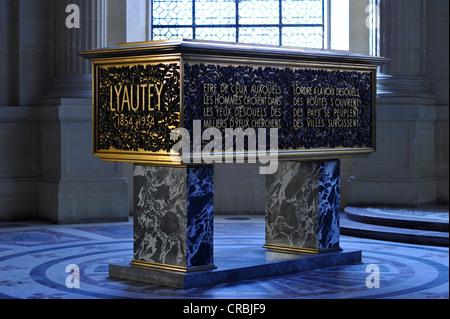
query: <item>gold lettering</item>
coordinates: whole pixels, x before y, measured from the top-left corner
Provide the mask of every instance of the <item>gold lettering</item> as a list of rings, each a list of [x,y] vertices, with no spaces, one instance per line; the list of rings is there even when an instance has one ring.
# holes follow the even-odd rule
[[[110,110],[111,112],[115,112],[116,111],[113,107],[113,88],[114,87],[110,86]]]
[[[110,86],[110,97],[109,106],[111,112],[122,112],[126,110],[130,112],[137,112],[140,110],[153,112],[156,110],[160,111],[162,108],[162,96],[164,88],[164,84],[159,84],[125,85],[119,84],[121,85]],[[147,104],[147,110],[145,109]]]
[[[134,85],[130,85],[130,103],[128,109],[129,111],[131,106],[132,109],[133,107],[134,101],[133,86]]]
[[[147,85],[140,85],[141,90],[142,106],[142,110],[145,111],[145,104],[144,102],[145,90],[147,87]]]
[[[130,100],[129,95],[128,88],[129,87],[125,86],[123,99],[122,100],[122,105],[121,109],[123,112],[124,108],[124,107],[125,102],[128,106],[128,111],[130,111]]]
[[[117,86],[114,87],[116,94],[117,108],[119,108],[120,94],[122,90],[122,86],[120,84],[119,88],[121,89],[117,90]],[[115,110],[118,111],[118,109]]]
[[[158,109],[160,112],[161,108],[161,96],[164,84],[161,84],[159,88],[158,85],[155,85],[156,90],[158,98]]]
[[[151,88],[155,85],[151,84],[149,85],[148,86],[148,111],[152,111],[156,110],[152,107],[151,100],[151,99],[154,95],[152,93]]]
[[[133,95],[134,97],[133,90],[133,85],[131,86],[132,88],[131,93],[132,99],[131,108],[134,112],[138,111],[140,104],[140,99],[139,86],[136,86],[136,105],[133,104]]]

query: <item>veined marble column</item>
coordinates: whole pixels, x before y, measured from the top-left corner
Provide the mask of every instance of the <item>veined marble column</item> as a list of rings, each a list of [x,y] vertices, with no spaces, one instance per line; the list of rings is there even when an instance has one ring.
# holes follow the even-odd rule
[[[266,242],[264,247],[282,251],[305,252],[322,252],[340,250],[339,245],[340,164],[339,162],[304,162],[284,161],[279,163],[277,173],[266,176]]]
[[[437,195],[434,169],[435,155],[435,125],[436,113],[435,98],[431,90],[429,79],[425,77],[425,55],[426,47],[424,43],[426,0],[380,0],[380,55],[393,60],[382,67],[378,80],[377,115],[377,144],[376,153],[367,158],[353,160],[353,170],[348,187],[348,205],[386,205],[416,207],[435,203]]]
[[[136,165],[134,173],[135,205],[134,228],[134,260],[130,263],[136,266],[184,272],[214,268],[213,257],[213,240],[214,170],[212,166],[182,167],[165,167],[143,166]]]

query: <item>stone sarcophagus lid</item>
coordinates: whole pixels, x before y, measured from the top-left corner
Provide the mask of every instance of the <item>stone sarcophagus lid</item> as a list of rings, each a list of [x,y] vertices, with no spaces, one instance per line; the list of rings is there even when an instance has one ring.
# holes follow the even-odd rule
[[[93,153],[106,161],[124,161],[142,164],[175,166],[185,164],[206,162],[202,154],[208,153],[209,164],[214,160],[225,162],[238,158],[249,159],[261,150],[276,149],[279,160],[323,160],[367,155],[375,151],[376,79],[377,67],[386,61],[382,58],[355,54],[339,51],[309,50],[292,47],[254,45],[181,39],[177,40],[126,44],[115,47],[81,52],[81,56],[91,60],[93,64]]]

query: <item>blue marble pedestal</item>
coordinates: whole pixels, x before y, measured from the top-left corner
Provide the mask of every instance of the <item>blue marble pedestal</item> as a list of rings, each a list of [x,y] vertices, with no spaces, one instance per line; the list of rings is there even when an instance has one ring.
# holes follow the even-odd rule
[[[294,251],[317,253],[340,250],[339,245],[340,167],[340,161],[322,162],[306,162],[284,161],[279,163],[277,173],[266,176],[266,242],[264,247],[269,249],[289,252]]]
[[[134,180],[135,184],[134,261],[109,266],[110,277],[179,288],[190,288],[218,284],[334,266],[361,262],[361,251],[351,250],[342,251],[339,247],[339,162],[280,162],[278,172],[267,177],[267,201],[265,246],[270,249],[260,248],[265,241],[261,233],[261,243],[249,243],[245,250],[222,239],[215,240],[220,249],[214,253],[213,241],[213,167],[184,167],[180,168],[166,167],[135,166]],[[242,242],[246,238],[243,233]]]
[[[135,165],[134,177],[135,206],[134,227],[134,259],[131,264],[140,267],[163,269],[185,272],[202,269],[214,268],[213,257],[213,200],[214,170],[212,166],[187,167],[163,167],[141,166]]]

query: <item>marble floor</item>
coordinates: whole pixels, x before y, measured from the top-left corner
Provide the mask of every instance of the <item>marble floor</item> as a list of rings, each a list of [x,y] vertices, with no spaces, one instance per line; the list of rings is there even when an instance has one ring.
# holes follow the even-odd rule
[[[196,298],[219,299],[347,299],[359,298],[378,299],[449,299],[449,247],[425,246],[345,236],[340,236],[341,248],[362,250],[362,263],[313,270],[273,277],[269,277],[212,286],[187,289],[178,289],[108,278],[108,265],[131,260],[133,247],[132,219],[126,223],[115,223],[68,225],[55,225],[39,222],[0,223],[0,299],[116,299],[121,298],[144,299],[181,299]],[[226,250],[231,248],[242,253],[242,258],[260,248],[264,241],[264,216],[216,216],[214,226],[215,250]],[[70,269],[69,265],[76,265],[80,270],[80,287],[70,288],[66,285]]]

